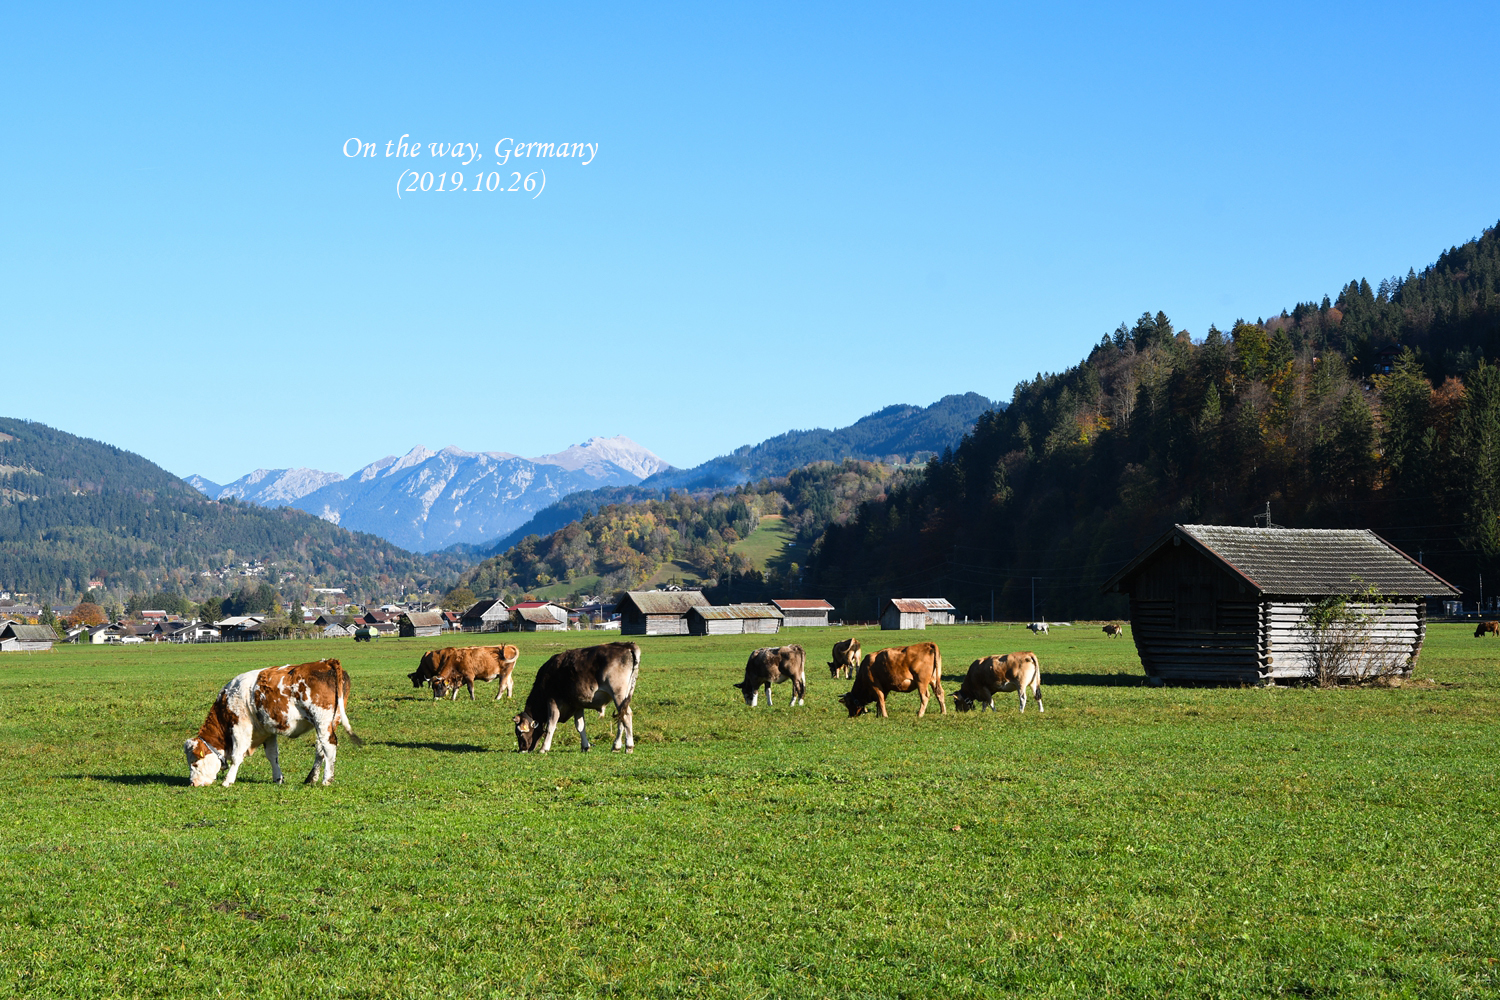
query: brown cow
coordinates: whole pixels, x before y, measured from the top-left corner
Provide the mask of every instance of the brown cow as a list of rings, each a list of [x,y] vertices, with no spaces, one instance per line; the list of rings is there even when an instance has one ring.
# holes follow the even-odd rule
[[[1478,624],[1475,633],[1476,638],[1489,634],[1500,636],[1500,621],[1483,621]]]
[[[792,706],[805,704],[805,651],[799,644],[777,647],[765,647],[754,650],[748,658],[743,682],[733,685],[741,690],[746,704],[753,707],[757,704],[760,688],[765,687],[768,705],[773,705],[771,689],[773,684],[791,680],[793,684]]]
[[[422,657],[418,670],[407,675],[415,687],[421,687],[425,683],[431,683],[434,699],[446,696],[456,697],[460,687],[467,687],[471,697],[471,701],[475,700],[473,682],[498,681],[496,699],[513,696],[513,674],[519,654],[518,648],[512,645],[477,647],[450,647],[430,651]]]
[[[228,768],[223,784],[230,787],[235,781],[238,769],[255,747],[263,745],[276,783],[284,782],[279,763],[277,737],[294,737],[311,730],[315,740],[314,764],[305,781],[312,784],[321,767],[325,786],[333,780],[337,746],[336,726],[342,725],[356,744],[363,742],[353,732],[345,712],[351,683],[337,658],[315,662],[254,670],[235,676],[221,690],[196,737],[183,744],[193,786],[211,785],[221,768]]]
[[[566,650],[549,658],[538,671],[522,712],[513,718],[519,752],[548,751],[558,725],[575,718],[583,752],[590,749],[585,723],[587,710],[594,707],[602,716],[605,705],[614,703],[618,732],[612,749],[634,752],[632,697],[640,669],[641,649],[635,642],[616,642],[589,647]]]
[[[1103,625],[1102,629],[1106,637],[1119,637],[1123,635],[1124,630],[1123,625],[1116,623],[1111,623]]]
[[[1028,651],[984,657],[976,660],[969,666],[966,678],[954,698],[957,711],[968,711],[981,702],[990,710],[994,710],[993,698],[996,692],[1019,691],[1020,711],[1024,713],[1029,689],[1034,694],[1039,712],[1044,712],[1039,663],[1034,653]]]
[[[863,713],[871,700],[877,703],[879,717],[887,718],[886,697],[891,691],[904,692],[916,691],[920,699],[917,718],[923,717],[927,708],[931,690],[935,690],[942,713],[946,715],[946,703],[941,681],[942,661],[937,645],[930,641],[903,647],[887,648],[862,657],[852,690],[840,697],[851,718]]]
[[[861,656],[861,644],[857,638],[850,638],[836,643],[833,647],[832,652],[833,660],[827,664],[831,672],[831,677],[835,679],[846,677],[852,680],[856,675]]]

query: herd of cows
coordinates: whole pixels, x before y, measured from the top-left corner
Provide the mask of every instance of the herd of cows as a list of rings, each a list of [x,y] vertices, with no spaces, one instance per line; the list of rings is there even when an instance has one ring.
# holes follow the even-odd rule
[[[323,785],[333,781],[339,726],[358,744],[346,712],[350,689],[349,675],[336,658],[249,671],[232,678],[219,693],[197,735],[184,743],[191,785],[210,785],[225,768],[224,786],[232,785],[244,760],[262,746],[277,784],[282,782],[277,740],[312,732],[315,745],[313,767],[305,780],[312,784],[321,772]],[[616,734],[612,749],[631,752],[635,745],[631,704],[640,670],[641,650],[635,642],[616,642],[562,651],[550,657],[539,669],[521,712],[512,718],[519,752],[549,751],[558,727],[573,720],[584,752],[591,748],[585,725],[586,712],[614,707]],[[888,716],[886,698],[892,693],[917,693],[919,718],[924,716],[933,693],[946,715],[941,653],[933,641],[863,654],[857,638],[838,642],[827,665],[833,678],[848,677],[854,687],[839,698],[852,719],[874,703],[881,718]],[[511,695],[519,649],[513,645],[438,648],[423,655],[417,670],[408,675],[415,688],[430,684],[433,698],[452,697],[465,688],[473,701],[475,682],[497,682],[496,700]],[[1034,652],[1018,652],[980,658],[971,663],[954,701],[959,712],[982,706],[993,710],[996,693],[1017,692],[1022,713],[1030,696],[1043,713],[1040,667]],[[774,685],[792,682],[792,705],[803,705],[806,689],[804,647],[795,645],[759,648],[750,654],[739,689],[747,706],[755,707],[763,688],[769,706]]]

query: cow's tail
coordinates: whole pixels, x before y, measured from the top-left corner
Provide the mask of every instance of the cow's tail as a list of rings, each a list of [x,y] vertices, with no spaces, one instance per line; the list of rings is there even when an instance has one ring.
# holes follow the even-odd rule
[[[1034,683],[1033,688],[1034,696],[1040,706],[1042,699],[1042,675],[1038,659],[1034,653],[1029,655],[1034,672]]]
[[[356,746],[362,746],[364,742],[353,730],[346,711],[347,705],[345,691],[349,684],[348,675],[340,662],[335,659],[334,663],[335,683],[335,723],[342,726]]]

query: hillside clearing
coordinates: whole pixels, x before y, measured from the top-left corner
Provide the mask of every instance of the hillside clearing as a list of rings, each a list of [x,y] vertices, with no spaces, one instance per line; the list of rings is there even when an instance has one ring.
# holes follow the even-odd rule
[[[841,996],[1054,996],[1491,995],[1496,988],[1499,832],[1494,727],[1500,678],[1489,648],[1458,626],[1435,625],[1415,682],[1394,690],[1147,688],[1131,645],[1082,626],[1035,638],[1016,627],[958,626],[910,633],[811,628],[779,637],[809,645],[808,706],[747,709],[731,686],[760,636],[646,639],[636,705],[636,754],[581,753],[569,727],[548,756],[511,754],[513,702],[493,704],[493,685],[478,686],[479,701],[433,702],[404,677],[432,641],[383,639],[367,646],[338,641],[186,647],[77,647],[0,658],[0,905],[0,991],[23,996]],[[224,681],[242,669],[338,654],[354,678],[350,715],[367,746],[342,745],[333,787],[273,786],[262,753],[247,761],[234,788],[189,789],[182,749]],[[1035,648],[1042,663],[1047,714],[977,713],[914,718],[915,696],[893,695],[891,719],[847,718],[822,664],[833,640],[857,633],[867,649],[930,638],[942,645],[949,696],[970,659],[982,653]],[[506,635],[523,649],[516,688],[523,696],[545,655],[609,636],[575,633]],[[312,750],[305,738],[282,750],[288,775],[305,774]],[[602,741],[612,720],[590,717],[591,736]]]

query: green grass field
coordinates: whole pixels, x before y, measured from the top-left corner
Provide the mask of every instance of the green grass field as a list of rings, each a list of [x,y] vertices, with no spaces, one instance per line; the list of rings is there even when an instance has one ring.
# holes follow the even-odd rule
[[[512,754],[514,702],[431,702],[407,682],[426,640],[335,641],[188,647],[72,648],[0,659],[0,996],[448,997],[1495,996],[1499,991],[1497,730],[1500,644],[1476,640],[1459,626],[1435,626],[1414,681],[1397,690],[1146,688],[1131,644],[1080,626],[1035,638],[1018,628],[962,626],[901,635],[833,628],[782,634],[812,644],[807,707],[746,708],[732,687],[758,637],[644,639],[633,756],[608,752],[608,719],[590,718],[596,750],[585,756],[568,728],[548,756]],[[367,745],[342,744],[333,787],[303,787],[312,747],[305,737],[282,750],[289,785],[273,786],[262,753],[245,764],[235,787],[188,788],[182,749],[224,681],[244,669],[337,654],[354,677],[350,716]],[[914,716],[915,696],[893,695],[891,719],[847,719],[823,664],[833,640],[858,631],[867,649],[928,637],[943,647],[949,691],[974,655],[1034,647],[1044,668],[1046,712]],[[545,655],[610,633],[521,635],[520,698]]]
[[[750,560],[757,569],[765,570],[768,564],[783,557],[788,543],[795,540],[795,534],[780,515],[764,515],[755,530],[732,546],[730,550]]]

